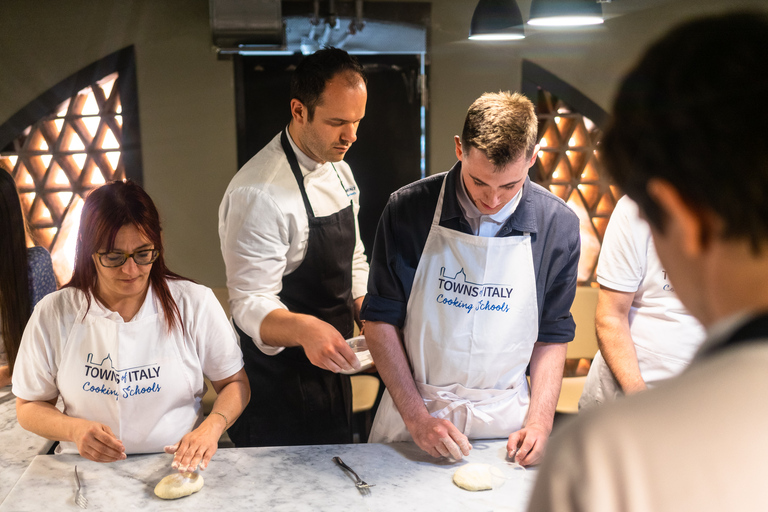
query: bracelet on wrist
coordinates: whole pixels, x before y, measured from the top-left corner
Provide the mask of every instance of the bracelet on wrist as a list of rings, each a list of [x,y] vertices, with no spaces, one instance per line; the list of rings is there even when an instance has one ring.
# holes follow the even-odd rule
[[[223,430],[227,430],[229,425],[229,422],[227,417],[222,413],[217,411],[214,411],[210,413],[213,414],[217,414],[224,418],[225,422],[225,429]]]

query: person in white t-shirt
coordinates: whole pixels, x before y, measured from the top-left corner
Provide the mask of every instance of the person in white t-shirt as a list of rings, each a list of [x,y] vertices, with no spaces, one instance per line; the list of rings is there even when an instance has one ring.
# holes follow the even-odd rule
[[[77,453],[96,462],[110,462],[125,459],[127,454],[161,452],[175,453],[172,466],[180,471],[205,469],[217,449],[220,436],[242,411],[249,398],[249,388],[235,334],[213,292],[174,273],[165,267],[158,211],[145,191],[133,182],[114,181],[91,192],[83,206],[72,279],[60,291],[50,294],[39,302],[24,331],[13,376],[13,392],[17,399],[17,415],[20,426],[45,438],[61,442],[56,453]],[[206,391],[204,376],[209,378],[218,394],[211,413],[203,420],[202,398]],[[55,407],[60,397],[63,403],[63,412]]]
[[[579,405],[583,408],[601,404],[623,395],[641,391],[658,382],[678,374],[687,366],[705,336],[702,326],[681,304],[656,253],[648,223],[640,217],[637,206],[629,197],[623,196],[618,202],[606,230],[597,268],[597,280],[600,285],[596,315],[596,329],[600,350],[592,362]]]

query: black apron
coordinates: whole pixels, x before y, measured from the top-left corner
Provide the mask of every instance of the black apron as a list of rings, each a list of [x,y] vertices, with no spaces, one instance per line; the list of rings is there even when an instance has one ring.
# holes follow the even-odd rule
[[[240,417],[227,432],[237,447],[330,444],[352,443],[352,396],[349,376],[335,373],[314,366],[307,358],[302,347],[287,347],[277,355],[265,355],[257,348],[252,339],[235,325],[239,337],[251,390],[251,400]],[[325,217],[315,217],[303,184],[303,177],[295,154],[287,138],[286,129],[281,136],[281,143],[301,193],[308,218],[309,233],[305,258],[295,271],[283,277],[280,299],[291,312],[312,315],[334,326],[345,339],[353,336],[354,322],[353,301],[351,296],[352,264],[356,239],[353,204],[336,213]]]

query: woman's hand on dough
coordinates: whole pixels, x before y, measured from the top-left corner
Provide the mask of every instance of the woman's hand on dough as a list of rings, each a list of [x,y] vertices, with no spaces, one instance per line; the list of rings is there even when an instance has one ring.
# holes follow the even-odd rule
[[[74,429],[72,441],[76,443],[80,455],[87,459],[103,463],[126,459],[125,448],[122,442],[116,437],[108,426],[100,423],[86,420],[79,421]]]
[[[207,417],[199,427],[187,434],[175,445],[165,447],[164,452],[175,455],[171,467],[181,472],[192,472],[199,468],[204,471],[218,448],[218,442],[223,432],[223,419],[221,419],[222,427],[216,424],[217,419],[221,418],[218,414]]]

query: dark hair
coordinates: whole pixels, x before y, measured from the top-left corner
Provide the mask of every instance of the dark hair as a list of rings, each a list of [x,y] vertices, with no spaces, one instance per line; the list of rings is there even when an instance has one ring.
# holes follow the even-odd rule
[[[18,194],[13,177],[0,165],[0,321],[0,331],[2,335],[10,371],[12,373],[22,335],[31,313],[27,255],[24,220]]]
[[[149,280],[164,312],[168,331],[172,330],[175,325],[182,326],[178,307],[171,294],[167,284],[167,279],[187,279],[170,271],[165,265],[159,216],[156,207],[147,193],[137,184],[129,180],[110,182],[92,191],[85,200],[82,211],[77,241],[73,277],[64,287],[74,287],[85,293],[90,307],[90,293],[100,300],[97,290],[97,273],[92,255],[104,248],[108,251],[113,250],[117,233],[123,226],[132,225],[153,244],[159,254],[150,271]]]
[[[768,18],[763,14],[742,12],[701,19],[681,25],[650,47],[637,65],[624,80],[615,101],[613,121],[603,140],[603,154],[607,168],[619,186],[636,202],[654,227],[663,231],[665,221],[662,211],[648,194],[647,185],[651,178],[665,179],[674,186],[688,204],[697,210],[714,212],[724,223],[724,236],[728,238],[748,238],[756,254],[768,236],[768,104],[764,99],[768,85]]]
[[[291,78],[291,99],[297,99],[308,109],[308,120],[312,120],[316,106],[319,104],[320,98],[325,89],[327,82],[339,73],[351,72],[359,76],[363,83],[368,84],[363,68],[356,59],[345,51],[337,48],[328,47],[320,50],[302,59],[296,68]]]
[[[536,145],[538,124],[534,106],[525,95],[507,92],[485,93],[469,107],[462,131],[461,140],[463,145],[481,150],[498,171],[510,162],[515,161],[523,155],[527,158],[531,158]]]

